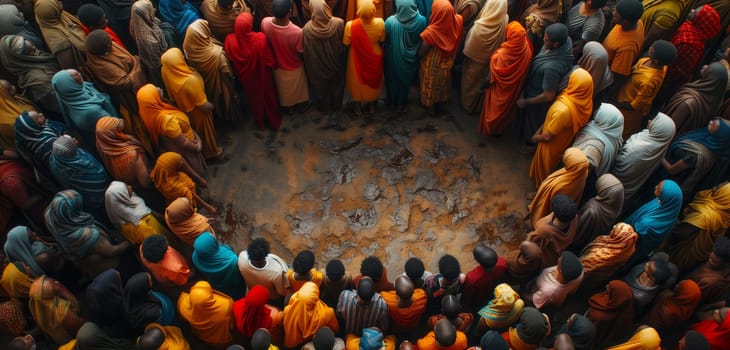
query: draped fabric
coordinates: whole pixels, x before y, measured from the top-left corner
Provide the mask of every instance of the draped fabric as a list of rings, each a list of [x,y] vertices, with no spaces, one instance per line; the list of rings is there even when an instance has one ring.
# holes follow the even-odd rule
[[[415,288],[410,298],[410,305],[406,307],[399,306],[400,299],[395,290],[379,292],[382,298],[386,302],[388,309],[388,313],[392,322],[391,324],[393,333],[414,331],[420,324],[425,312],[428,300],[427,293],[421,288]]]
[[[631,225],[620,222],[613,226],[609,234],[596,237],[593,241],[587,244],[580,254],[580,259],[584,269],[584,279],[581,286],[588,290],[602,284],[609,278],[615,274],[628,261],[635,251],[635,246],[638,236]]]
[[[594,169],[595,176],[601,176],[607,173],[614,164],[617,155],[622,145],[623,117],[620,110],[611,104],[605,103],[601,103],[592,120],[576,134],[573,146],[584,151]]]
[[[523,241],[517,249],[509,252],[505,259],[507,262],[508,279],[510,283],[519,284],[526,282],[536,273],[540,271],[542,260],[542,252],[539,246],[533,242],[527,241]]]
[[[714,319],[710,319],[698,322],[691,327],[691,329],[698,332],[703,335],[710,345],[710,349],[715,350],[724,349],[730,341],[730,317],[725,317],[722,323],[717,323]]]
[[[588,317],[593,323],[597,331],[594,343],[597,347],[609,345],[617,340],[622,339],[629,336],[634,328],[633,323],[634,313],[632,289],[626,282],[619,280],[612,280],[606,286],[606,290],[591,296],[589,300]]]
[[[730,227],[730,183],[725,183],[718,187],[698,192],[685,210],[685,215],[677,228],[690,224],[692,235],[683,235],[673,234],[668,244],[667,251],[672,262],[678,265],[682,270],[707,260],[712,252],[713,247],[717,239],[725,234],[726,230]]]
[[[383,53],[380,45],[385,39],[385,32],[383,19],[375,17],[375,6],[372,0],[358,1],[357,19],[347,22],[344,30],[343,45],[352,45],[348,53],[346,86],[354,101],[361,101],[368,102],[376,100],[380,94],[383,71]]]
[[[386,91],[386,101],[392,106],[402,106],[406,104],[409,91],[418,71],[418,60],[417,55],[421,40],[420,34],[426,27],[428,19],[419,13],[416,3],[412,0],[395,0],[396,14],[386,19],[385,24],[386,39],[384,45],[384,64]]]
[[[93,247],[102,236],[100,227],[92,215],[82,210],[83,204],[82,196],[77,192],[73,190],[64,190],[56,194],[45,212],[46,224],[49,231],[54,237],[68,258],[72,260],[78,260],[92,253]]]
[[[311,9],[311,13],[310,20],[305,27],[308,25],[314,37],[322,39],[328,38],[343,30],[344,21],[340,18],[334,17],[330,6],[323,0],[315,0],[308,2]]]
[[[145,150],[140,141],[136,138],[123,132],[124,123],[122,119],[111,117],[103,117],[97,122],[96,129],[96,148],[105,167],[113,179],[130,184],[137,184],[137,163],[140,158],[145,159]]]
[[[194,202],[186,197],[178,197],[169,204],[165,211],[165,221],[172,232],[179,238],[188,245],[193,246],[198,236],[206,232],[214,233],[209,223],[208,218],[198,213],[194,206]]]
[[[699,128],[705,127],[712,117],[716,116],[723,101],[725,89],[728,79],[727,69],[721,64],[716,62],[709,65],[707,69],[700,70],[700,78],[679,88],[662,109],[663,112],[672,118],[676,127],[676,134],[681,135]]]
[[[313,0],[308,3],[311,8],[311,20],[305,24],[302,30],[302,42],[304,49],[303,55],[304,67],[309,84],[310,100],[323,112],[333,111],[341,108],[344,90],[345,76],[345,64],[344,57],[345,49],[342,44],[344,33],[344,22],[341,18],[333,17],[331,9],[324,0]]]
[[[624,185],[624,202],[630,202],[657,166],[659,166],[669,145],[675,134],[674,121],[663,113],[658,113],[645,129],[627,139],[616,157],[616,161],[611,171]]]
[[[33,50],[26,49],[26,40],[22,36],[14,35],[6,35],[0,39],[0,60],[5,70],[17,77],[17,85],[26,96],[36,103],[43,106],[48,111],[56,113],[60,113],[58,103],[55,96],[55,93],[50,83],[53,76],[60,68],[56,58],[49,53],[37,49]]]
[[[692,280],[686,279],[681,281],[675,286],[672,294],[660,294],[654,302],[651,311],[649,312],[652,323],[658,328],[664,330],[671,330],[689,320],[693,315],[701,300],[701,291],[699,286]]]
[[[17,300],[28,299],[30,288],[34,281],[34,278],[26,274],[25,270],[25,266],[20,264],[11,262],[7,264],[0,279],[0,286],[8,295],[8,296]]]
[[[526,307],[523,310],[518,323],[509,329],[509,343],[517,350],[530,348],[535,349],[547,334],[550,327],[547,315],[532,307]],[[517,341],[515,345],[515,340]]]
[[[237,78],[248,101],[248,106],[258,127],[262,129],[267,124],[274,129],[278,129],[282,118],[279,109],[276,91],[273,78],[273,69],[276,64],[272,51],[263,33],[253,32],[253,16],[249,13],[243,12],[236,19],[234,26],[234,33],[227,35],[225,42],[225,50],[235,70]]]
[[[563,12],[570,9],[569,5],[573,2],[568,1],[567,3],[563,0],[539,0],[525,9],[525,11],[520,15],[519,20],[525,27],[531,37],[538,39],[543,38],[545,28],[552,24],[560,22]],[[572,48],[571,44],[568,48]]]
[[[109,220],[117,227],[121,227],[125,224],[137,225],[143,218],[151,213],[151,209],[146,204],[144,200],[135,193],[131,191],[126,183],[119,181],[112,181],[105,193],[105,206]]]
[[[596,329],[590,320],[582,314],[573,314],[566,323],[566,325],[561,328],[561,333],[565,333],[570,336],[573,345],[576,350],[588,350],[593,349],[593,343],[596,333]]]
[[[220,149],[217,144],[217,139],[212,112],[208,112],[198,109],[208,102],[204,81],[200,74],[186,64],[182,51],[176,48],[171,48],[162,55],[162,78],[165,84],[166,90],[171,98],[178,107],[189,115],[192,127],[201,138],[202,146],[201,152],[206,159],[213,158],[219,155]]]
[[[639,58],[632,68],[629,78],[620,89],[615,99],[619,105],[624,104],[630,105],[631,109],[620,108],[624,117],[624,127],[623,136],[625,139],[640,131],[643,124],[644,118],[651,110],[652,105],[658,93],[666,75],[667,66],[655,67],[649,63],[650,57]]]
[[[54,141],[52,152],[49,159],[49,164],[51,168],[51,172],[56,180],[61,186],[78,191],[81,196],[85,199],[85,207],[90,209],[95,208],[103,208],[104,202],[104,193],[111,180],[103,165],[87,151],[75,145],[69,136],[63,135]]]
[[[95,142],[95,130],[97,121],[104,116],[119,116],[116,109],[112,103],[109,95],[99,92],[91,82],[84,82],[80,83],[75,80],[69,70],[61,70],[54,75],[52,79],[52,86],[56,93],[57,100],[62,112],[66,126],[79,133],[83,145],[89,149],[94,149]]]
[[[93,350],[126,350],[134,347],[133,343],[129,340],[124,338],[116,338],[109,335],[102,330],[97,324],[90,322],[86,322],[80,328],[76,336],[76,349]]]
[[[556,265],[560,256],[574,240],[578,222],[576,219],[571,220],[567,228],[563,228],[555,225],[555,214],[551,212],[537,221],[533,226],[534,230],[527,235],[526,240],[534,242],[539,246],[542,252],[542,269]]]
[[[8,35],[19,35],[32,42],[37,47],[43,48],[44,46],[43,40],[37,31],[22,16],[18,7],[13,4],[2,4],[0,7],[0,37]]]
[[[21,262],[30,268],[31,272],[31,277],[39,277],[45,273],[41,266],[35,261],[35,256],[50,249],[46,245],[39,241],[31,241],[29,236],[30,230],[25,226],[17,226],[8,231],[4,248],[5,255],[10,262]]]
[[[524,86],[532,59],[532,49],[523,26],[518,21],[512,21],[506,27],[506,39],[494,53],[490,61],[490,83],[485,92],[484,103],[481,114],[479,126],[479,132],[483,135],[498,135],[503,132],[514,110],[514,105]]]
[[[157,323],[151,323],[145,328],[145,332],[146,332],[152,329],[158,329],[163,333],[164,337],[164,341],[158,350],[191,350],[190,346],[183,334],[181,329],[176,326],[164,326]]]
[[[140,61],[151,71],[159,70],[161,65],[160,60],[161,55],[168,47],[165,37],[160,26],[160,20],[155,17],[156,10],[153,4],[150,0],[137,0],[132,5],[129,29],[133,38],[137,44]],[[158,76],[160,74],[155,74],[154,77]]]
[[[198,12],[191,2],[185,2],[178,0],[160,0],[158,10],[162,18],[173,25],[179,36],[187,36],[186,32],[190,25],[197,20],[200,19]]]
[[[548,110],[542,129],[543,134],[549,133],[554,136],[547,142],[539,142],[530,168],[530,175],[538,187],[558,166],[563,153],[571,144],[575,135],[589,120],[592,113],[593,103],[593,84],[589,73],[581,68],[577,68],[570,76],[567,87],[557,97]]]
[[[488,304],[481,308],[478,313],[490,329],[502,329],[514,324],[517,320],[524,306],[524,302],[520,297],[518,293],[514,291],[510,285],[505,282],[496,286],[494,290],[494,298],[488,302]]]
[[[28,111],[36,109],[30,101],[21,95],[14,94],[15,88],[10,85],[10,90],[4,84],[0,84],[0,148],[4,150],[16,150],[15,134],[14,127],[16,120],[24,111]]]
[[[140,272],[129,278],[124,287],[123,294],[123,305],[124,317],[129,326],[136,330],[144,329],[149,323],[160,323],[162,316],[162,306],[160,300],[153,295],[151,290],[152,280],[150,275],[145,272]]]
[[[601,43],[594,41],[590,41],[584,45],[582,55],[578,62],[578,65],[589,72],[592,77],[594,85],[594,95],[596,95],[610,86],[613,82],[613,73],[610,68],[607,51]]]
[[[65,287],[54,280],[44,275],[35,280],[31,286],[29,294],[29,309],[39,329],[52,340],[56,345],[63,344],[73,338],[76,330],[72,330],[64,327],[63,322],[67,315],[79,312],[79,306],[77,301],[73,296]]]
[[[209,282],[213,288],[222,292],[237,300],[241,298],[245,295],[246,286],[237,265],[238,259],[238,255],[227,245],[219,243],[213,235],[209,232],[204,232],[195,239],[193,246],[192,261],[197,271],[203,275],[203,278]]]
[[[50,173],[49,161],[53,143],[59,136],[65,133],[66,129],[63,124],[55,121],[45,120],[42,125],[38,125],[29,115],[27,111],[22,113],[15,123],[15,138],[17,146],[22,155],[26,155],[30,157],[29,162],[37,169]]]
[[[371,44],[370,39],[364,29],[360,18],[351,21],[352,48],[355,66],[359,82],[375,89],[379,88],[382,83],[383,61],[382,56],[382,52],[376,53]]]
[[[284,308],[283,327],[285,336],[284,341],[285,346],[289,348],[295,347],[311,339],[319,329],[326,326],[336,332],[339,328],[336,316],[334,310],[326,305],[323,301],[319,299],[319,287],[314,282],[306,282],[301,288],[290,297],[288,305]]]
[[[462,32],[463,20],[461,15],[456,14],[452,4],[445,0],[434,0],[432,6],[429,20],[429,24],[421,33],[422,40],[437,49],[441,51],[447,56],[453,56],[458,48]]]
[[[34,12],[37,23],[45,40],[46,44],[51,52],[55,55],[67,49],[73,49],[79,52],[85,52],[85,35],[80,21],[70,13],[63,10],[60,1],[52,0],[39,0],[34,2]]]
[[[574,202],[579,203],[584,189],[589,170],[589,163],[584,153],[580,150],[576,148],[568,148],[563,155],[563,163],[565,167],[554,172],[542,182],[535,196],[528,207],[532,228],[536,227],[537,221],[547,215],[551,212],[550,205],[552,197],[557,194],[563,194],[571,198]]]
[[[222,8],[217,4],[217,0],[204,0],[200,6],[200,9],[204,19],[207,20],[212,33],[217,40],[223,42],[228,34],[233,33],[234,29],[234,23],[239,14],[243,12],[252,12],[247,6],[245,1],[241,0],[233,0],[229,8]]]
[[[114,269],[108,269],[96,276],[86,289],[85,295],[90,314],[90,321],[94,322],[102,326],[110,326],[116,323],[123,311],[123,294],[121,277],[118,271]]]
[[[717,36],[721,32],[720,23],[720,17],[716,10],[708,5],[703,5],[698,8],[693,17],[684,21],[679,27],[669,41],[677,48],[677,57],[674,63],[668,67],[666,79],[666,83],[671,84],[683,84],[689,81],[696,70],[705,50],[705,41]],[[692,4],[685,4],[688,11]],[[684,18],[684,14],[678,19]],[[671,89],[674,86],[666,86]]]
[[[682,205],[682,192],[677,183],[671,180],[664,180],[658,185],[661,189],[658,198],[653,199],[642,206],[625,219],[626,223],[633,226],[636,231],[639,235],[639,239],[636,246],[636,255],[639,257],[645,257],[662,243],[675,225],[678,216]]]
[[[594,237],[608,232],[622,211],[624,200],[624,188],[621,182],[612,174],[604,174],[596,180],[596,186],[597,195],[584,203],[580,208],[578,212],[579,219],[578,228],[573,246],[582,247]]]
[[[182,171],[183,159],[181,155],[173,152],[166,152],[159,156],[150,174],[152,180],[156,187],[166,199],[167,203],[171,203],[181,197],[185,197],[194,208],[195,202],[194,196],[196,189],[195,183],[192,180],[186,173]]]
[[[212,289],[209,283],[205,281],[199,281],[190,288],[190,292],[185,292],[181,293],[178,302],[178,310],[181,318],[189,323],[193,333],[200,339],[211,345],[220,346],[229,344],[232,340],[231,332],[234,322],[232,310],[233,301],[230,297]]]
[[[260,328],[269,329],[272,327],[271,309],[265,305],[269,298],[268,289],[260,285],[254,285],[249,290],[245,297],[235,301],[232,308],[235,320],[236,328],[240,334],[246,337],[252,336],[255,331]]]
[[[629,340],[624,343],[613,346],[606,350],[620,350],[643,349],[659,349],[661,344],[661,339],[658,333],[653,327],[647,327],[637,331]]]
[[[239,121],[241,109],[237,101],[237,97],[232,82],[234,74],[231,68],[222,43],[213,37],[206,20],[197,20],[189,26],[183,44],[183,50],[191,66],[200,72],[205,81],[206,95],[212,97],[211,101],[215,107],[215,112],[218,117],[230,121]]]

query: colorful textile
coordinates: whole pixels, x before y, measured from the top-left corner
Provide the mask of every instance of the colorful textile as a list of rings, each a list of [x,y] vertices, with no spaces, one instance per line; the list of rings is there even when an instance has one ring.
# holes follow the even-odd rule
[[[129,185],[123,182],[117,181],[112,181],[105,193],[105,206],[109,220],[117,227],[120,228],[126,224],[137,226],[147,215],[151,214],[151,210],[146,204],[144,200],[135,193],[130,190]],[[142,241],[131,240],[138,245]]]
[[[658,198],[651,200],[635,211],[630,216],[625,219],[626,223],[632,226],[639,235],[639,239],[636,246],[636,255],[639,257],[645,257],[662,243],[675,225],[678,216],[682,205],[682,192],[677,183],[671,180],[664,180],[657,186],[661,188]]]
[[[217,291],[213,290],[209,283],[201,280],[191,287],[189,293],[185,292],[181,293],[177,303],[179,313],[181,318],[189,323],[194,334],[200,339],[211,345],[220,346],[229,344],[232,340],[231,332],[234,322],[232,310],[233,300],[229,297]]]
[[[544,314],[532,307],[525,307],[520,316],[519,322],[508,330],[503,336],[507,340],[513,349],[518,350],[532,350],[536,349],[541,341],[547,334],[550,328],[550,324],[548,316]]]
[[[606,282],[606,280],[615,274],[631,257],[635,251],[635,246],[638,236],[636,232],[629,224],[623,223],[616,223],[608,235],[601,235],[597,237],[583,248],[580,257],[581,262],[583,265],[585,275],[583,285],[586,286],[594,287]]]
[[[82,196],[77,191],[71,190],[64,190],[56,194],[45,212],[46,223],[49,230],[65,253],[66,257],[72,260],[78,260],[92,253],[94,246],[102,236],[102,231],[92,215],[82,210],[83,204]]]
[[[699,286],[694,281],[686,279],[679,282],[675,287],[672,294],[662,294],[656,299],[650,312],[650,318],[652,322],[657,328],[665,330],[672,329],[689,320],[693,315],[701,300],[701,291]]]
[[[3,64],[3,68],[9,73],[17,77],[17,87],[30,99],[41,105],[49,111],[60,113],[54,91],[50,83],[54,74],[60,69],[58,62],[54,56],[47,52],[36,49],[25,50],[27,40],[21,36],[17,35],[6,35],[0,39],[0,60]]]
[[[448,101],[449,92],[451,89],[451,71],[453,67],[455,56],[449,56],[437,49],[431,49],[420,60],[419,78],[420,82],[420,101],[423,106],[429,107],[439,103]]]
[[[518,293],[513,290],[509,284],[503,283],[494,288],[494,298],[488,302],[488,304],[481,308],[478,313],[490,329],[502,329],[514,324],[519,317],[524,306],[524,302],[520,297]]]
[[[190,201],[187,197],[178,197],[169,204],[165,211],[165,221],[172,232],[186,244],[193,246],[196,239],[205,232],[215,233],[210,225],[208,218],[203,215],[199,214],[194,206],[194,201]]]
[[[346,23],[344,31],[343,45],[351,45],[348,55],[346,87],[352,96],[354,101],[370,102],[376,100],[381,90],[383,70],[383,53],[380,43],[384,41],[386,36],[383,18],[375,18],[375,6],[371,0],[358,2],[358,18]]]
[[[288,305],[284,308],[283,327],[285,336],[284,341],[285,346],[289,348],[295,347],[311,339],[318,330],[323,327],[328,327],[336,333],[339,329],[338,322],[333,309],[327,306],[324,302],[319,299],[319,288],[314,282],[307,282],[296,292],[290,297]]]
[[[97,121],[96,130],[96,148],[105,167],[113,179],[130,184],[137,184],[138,161],[146,159],[145,149],[139,140],[135,137],[124,133],[123,129],[125,125],[122,119],[114,117],[103,117]]]
[[[369,327],[377,327],[384,330],[388,316],[387,305],[384,300],[380,297],[379,293],[375,293],[371,300],[369,305],[365,306],[361,305],[357,300],[357,292],[354,290],[345,290],[340,295],[337,304],[336,310],[342,317],[343,322],[341,330],[346,334],[353,334],[358,335],[362,334],[362,330]]]
[[[526,36],[526,31],[518,21],[512,21],[506,27],[506,40],[493,54],[490,61],[490,85],[485,91],[485,96],[479,126],[479,132],[483,135],[501,134],[506,126],[514,109],[515,102],[523,88],[532,59],[532,48]]]
[[[466,274],[464,282],[462,285],[462,291],[461,302],[465,309],[469,311],[475,311],[486,304],[492,294],[484,292],[493,290],[499,281],[502,281],[507,268],[507,261],[499,255],[495,264],[491,269],[486,269],[482,266],[478,265]]]
[[[262,328],[269,330],[273,325],[271,314],[271,310],[266,304],[269,299],[269,292],[265,287],[258,285],[254,285],[249,290],[245,297],[239,299],[234,302],[232,307],[235,320],[236,328],[240,334],[246,337],[250,337],[257,329]]]
[[[593,84],[590,74],[582,68],[577,68],[570,76],[567,87],[557,97],[549,109],[542,128],[542,134],[551,134],[552,138],[545,142],[539,142],[530,167],[530,176],[536,181],[536,187],[540,187],[541,183],[556,169],[563,154],[573,140],[575,135],[590,119],[593,107]]]
[[[705,41],[713,38],[720,33],[720,16],[714,8],[708,5],[702,5],[694,14],[694,18],[685,20],[679,27],[672,37],[670,41],[677,49],[677,58],[668,68],[666,80],[671,84],[670,88],[683,84],[689,81],[696,70],[705,49]]]
[[[282,117],[280,113],[273,77],[273,69],[276,65],[273,53],[263,33],[253,32],[253,18],[251,14],[244,12],[237,17],[234,27],[234,33],[227,36],[225,42],[225,50],[233,66],[244,93],[248,100],[249,107],[258,127],[263,128],[266,124],[275,129],[279,128]]]
[[[552,198],[555,194],[562,194],[566,195],[575,202],[579,203],[584,189],[586,180],[589,172],[589,162],[585,155],[581,150],[572,147],[565,150],[562,161],[565,167],[554,172],[541,183],[534,198],[528,207],[532,228],[536,227],[537,221],[548,215],[551,212],[550,205]]]
[[[548,306],[561,308],[569,295],[575,293],[580,286],[585,273],[581,272],[580,276],[564,283],[562,279],[558,279],[554,276],[557,272],[558,266],[552,266],[544,269],[534,282],[534,292],[532,296],[532,301],[537,309],[541,309]]]
[[[67,318],[74,317],[80,311],[78,303],[71,292],[67,290],[63,285],[52,279],[43,275],[35,280],[31,286],[29,294],[29,309],[39,329],[52,340],[57,345],[65,343],[73,338],[77,329],[75,329],[65,322]]]
[[[65,133],[66,129],[63,124],[55,121],[45,120],[42,125],[38,125],[38,123],[30,117],[26,110],[15,120],[15,138],[17,147],[21,154],[29,156],[32,165],[37,169],[50,172],[49,161],[53,143],[59,136]]]
[[[31,270],[31,277],[38,277],[46,273],[35,260],[35,256],[45,252],[51,249],[42,242],[35,239],[31,242],[31,231],[25,226],[17,226],[8,231],[4,248],[5,255],[10,262],[20,262]]]
[[[26,321],[22,305],[17,299],[12,299],[0,302],[0,328],[9,332],[11,336],[21,336],[26,327]]]
[[[646,327],[636,332],[629,340],[624,343],[607,348],[607,350],[625,350],[640,349],[644,350],[655,349],[660,349],[661,339],[657,331],[651,327]]]
[[[381,292],[381,296],[388,306],[388,312],[392,321],[391,328],[395,331],[412,331],[420,325],[421,319],[425,312],[427,301],[427,296],[425,291],[420,288],[415,288],[412,293],[410,307],[399,307],[399,298],[394,290]]]
[[[618,108],[611,104],[605,103],[601,103],[593,119],[589,122],[576,134],[573,146],[580,149],[585,153],[594,169],[595,176],[601,176],[609,171],[614,163],[622,144],[623,116]]]
[[[302,29],[302,38],[304,67],[310,88],[309,93],[310,100],[322,111],[332,111],[341,109],[344,90],[345,78],[345,63],[343,57],[345,50],[342,44],[342,39],[344,35],[344,22],[341,18],[333,17],[331,9],[324,0],[313,0],[308,2],[312,12],[310,21],[306,23]]]
[[[722,323],[717,323],[714,319],[710,319],[699,322],[692,326],[692,330],[696,331],[703,335],[710,345],[710,350],[721,350],[727,347],[730,342],[730,317],[725,317]]]
[[[386,37],[384,45],[384,66],[387,103],[392,106],[401,106],[406,104],[409,90],[418,71],[418,61],[417,54],[421,41],[420,33],[426,28],[427,18],[419,13],[416,3],[412,0],[396,0],[396,13],[385,20],[385,27]]]
[[[209,232],[204,232],[195,239],[193,246],[192,261],[196,271],[202,274],[205,279],[210,282],[213,288],[222,292],[237,300],[241,298],[245,295],[246,287],[245,283],[238,269],[238,255],[227,245],[219,243],[213,235]]]
[[[563,15],[563,11],[566,9],[562,0],[540,0],[535,2],[530,6],[520,15],[519,20],[532,35],[538,38],[542,38],[544,33],[544,29],[550,25],[559,22]]]
[[[217,4],[217,0],[204,0],[200,6],[200,9],[204,19],[207,20],[212,33],[216,39],[222,42],[224,41],[227,35],[234,32],[234,23],[239,14],[243,12],[251,12],[244,0],[236,0],[231,3],[228,8],[223,8]]]
[[[589,319],[593,322],[597,332],[594,342],[596,346],[604,346],[616,341],[616,339],[624,339],[629,336],[633,329],[633,324],[634,312],[632,288],[626,283],[620,280],[613,280],[607,284],[605,291],[595,294],[589,298],[589,307],[587,315]]]
[[[582,247],[592,239],[598,235],[604,234],[609,231],[621,213],[623,208],[624,198],[624,188],[621,182],[612,174],[603,174],[596,182],[596,186],[597,195],[585,202],[578,212],[579,220],[574,246]]]
[[[421,34],[422,40],[437,49],[441,51],[443,55],[453,57],[459,46],[463,23],[461,15],[455,13],[453,6],[447,0],[434,0],[432,5],[431,12],[429,19],[429,25],[425,28]]]
[[[151,71],[159,69],[161,65],[160,58],[168,47],[165,37],[160,26],[160,20],[155,16],[156,10],[153,4],[150,0],[139,0],[132,3],[131,16],[129,22],[129,26],[132,37],[137,44],[140,61]]]
[[[35,110],[36,109],[30,101],[21,95],[15,95],[15,89],[12,85],[0,84],[0,149],[7,150],[16,150],[14,125],[21,114],[25,111]]]
[[[616,24],[608,34],[602,43],[608,54],[608,59],[611,71],[622,76],[630,76],[632,66],[644,44],[644,26],[641,20],[638,20],[636,29],[628,30],[624,30],[623,26]]]
[[[298,291],[305,283],[310,282],[314,282],[319,288],[324,278],[324,274],[316,269],[312,268],[309,273],[311,274],[311,278],[299,279],[295,277],[295,273],[293,269],[289,269],[286,274],[290,286],[290,290],[292,293]]]
[[[650,58],[646,57],[638,60],[632,69],[629,77],[617,94],[616,102],[630,104],[633,109],[629,110],[619,108],[624,116],[623,138],[626,139],[630,136],[640,131],[644,118],[650,111],[653,102],[664,80],[667,68],[665,65],[661,70],[650,65]]]
[[[727,69],[719,62],[711,63],[707,68],[700,69],[700,75],[699,79],[685,85],[678,89],[662,109],[663,112],[672,118],[676,126],[676,135],[682,135],[700,128],[704,128],[710,120],[712,118],[717,115],[723,102],[725,90],[721,87],[726,86],[728,79]]]
[[[35,279],[25,273],[25,265],[14,263],[8,263],[2,273],[0,280],[0,287],[8,296],[17,300],[23,300],[28,298],[31,285],[32,285]]]
[[[152,180],[156,187],[170,204],[178,198],[183,197],[188,200],[189,204],[195,207],[195,200],[194,196],[196,189],[195,183],[192,180],[186,173],[182,171],[183,159],[179,154],[172,152],[165,152],[158,158],[150,174]]]
[[[195,8],[191,2],[184,2],[177,0],[160,0],[158,9],[162,19],[172,24],[180,37],[186,36],[186,31],[192,23],[200,18],[198,11]]]
[[[577,217],[571,220],[567,228],[563,228],[558,226],[554,223],[555,219],[555,214],[551,212],[547,215],[541,218],[535,223],[534,230],[527,235],[526,240],[536,243],[542,249],[542,267],[545,268],[556,265],[560,256],[570,245],[574,239],[578,223]]]
[[[459,331],[456,332],[456,337],[455,341],[452,345],[448,346],[443,346],[439,344],[436,338],[434,331],[431,331],[422,338],[418,339],[416,345],[419,350],[461,350],[466,349],[468,345],[466,336],[463,332]],[[365,350],[362,347],[361,350]]]
[[[103,208],[104,202],[104,193],[111,180],[103,165],[84,149],[77,146],[76,141],[66,134],[54,140],[52,151],[49,160],[51,172],[56,180],[62,187],[78,191],[85,200],[86,208]]]

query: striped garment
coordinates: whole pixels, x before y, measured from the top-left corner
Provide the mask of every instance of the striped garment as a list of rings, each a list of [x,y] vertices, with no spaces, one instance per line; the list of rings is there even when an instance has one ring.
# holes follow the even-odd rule
[[[368,305],[363,305],[358,303],[357,290],[345,290],[340,294],[336,310],[344,322],[343,330],[347,334],[354,334],[361,336],[363,328],[377,327],[385,332],[387,329],[387,320],[388,316],[387,309],[387,305],[381,297],[379,293],[375,293]]]

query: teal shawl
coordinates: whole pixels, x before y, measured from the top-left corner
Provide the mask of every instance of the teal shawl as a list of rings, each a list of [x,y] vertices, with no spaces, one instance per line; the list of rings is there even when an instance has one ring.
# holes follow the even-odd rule
[[[86,257],[92,252],[94,246],[100,237],[100,232],[98,224],[92,215],[82,210],[83,204],[83,200],[80,194],[73,190],[65,190],[57,193],[45,211],[45,216],[47,227],[59,244],[68,258],[73,261]]]
[[[193,265],[211,285],[214,289],[222,292],[237,300],[241,298],[245,295],[245,283],[238,268],[238,255],[228,246],[224,244],[219,244],[216,239],[211,233],[206,231],[196,238],[194,242],[194,250],[192,256]]]

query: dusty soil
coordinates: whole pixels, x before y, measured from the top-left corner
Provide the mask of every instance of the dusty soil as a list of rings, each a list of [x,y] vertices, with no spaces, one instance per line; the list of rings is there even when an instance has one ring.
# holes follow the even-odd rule
[[[391,111],[381,104],[376,114],[356,117],[344,111],[326,117],[312,108],[305,114],[286,116],[280,132],[257,131],[251,121],[245,121],[234,130],[218,134],[225,144],[229,162],[210,166],[207,172],[209,188],[204,194],[218,207],[219,219],[216,229],[220,238],[237,250],[243,250],[252,238],[263,236],[269,240],[273,252],[290,262],[299,250],[310,249],[316,254],[318,268],[323,269],[329,259],[341,259],[351,274],[357,274],[362,257],[375,254],[385,263],[391,277],[402,272],[405,260],[413,256],[420,257],[430,271],[437,271],[437,258],[446,253],[457,256],[465,271],[476,265],[470,253],[476,244],[485,243],[504,254],[518,245],[530,228],[522,219],[527,212],[524,194],[532,185],[528,177],[530,157],[519,153],[514,129],[501,138],[484,138],[477,135],[478,116],[466,114],[454,103],[437,116],[430,116],[414,101],[405,114]]]

